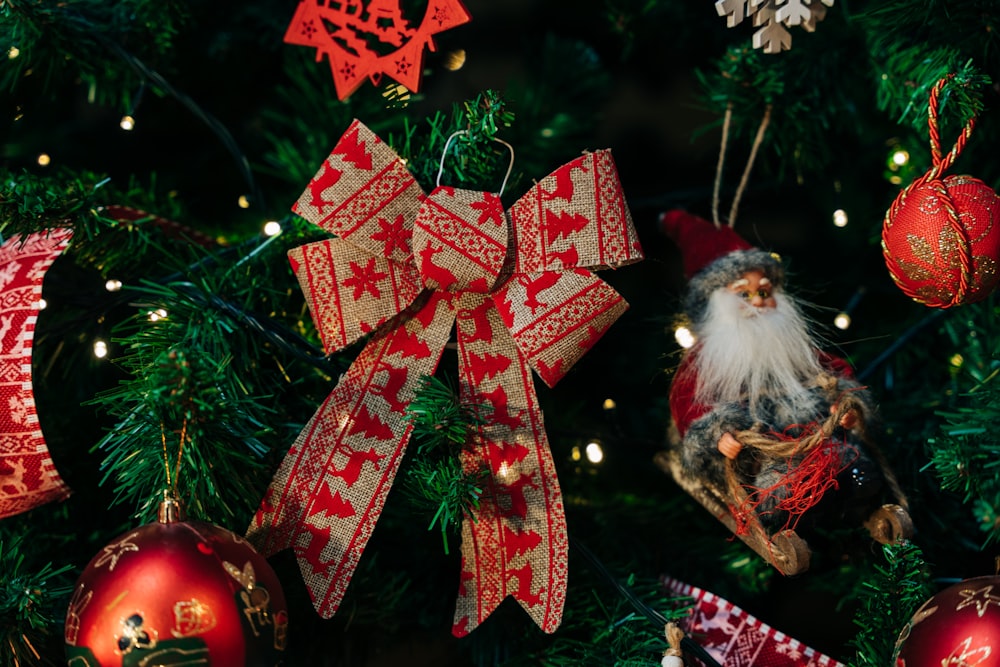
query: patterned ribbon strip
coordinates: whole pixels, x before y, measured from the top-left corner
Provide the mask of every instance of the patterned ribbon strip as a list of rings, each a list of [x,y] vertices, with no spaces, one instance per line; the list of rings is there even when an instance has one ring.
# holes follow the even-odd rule
[[[405,412],[423,376],[432,375],[455,326],[462,399],[489,408],[470,448],[461,454],[465,471],[489,470],[490,476],[477,514],[463,523],[462,574],[453,632],[460,637],[475,628],[510,594],[545,632],[553,632],[560,623],[565,594],[567,538],[561,495],[532,380],[532,368],[552,387],[628,307],[622,298],[589,270],[626,265],[643,257],[609,151],[587,153],[548,175],[505,212],[497,195],[442,187],[425,196],[398,156],[363,124],[354,121],[294,207],[294,211],[338,236],[291,250],[289,255],[328,353],[338,350],[369,333],[372,337],[291,447],[248,530],[248,536],[265,556],[292,547],[317,611],[327,619],[335,613],[385,501],[413,428]]]
[[[10,239],[0,247],[0,400],[5,409],[0,414],[0,519],[24,512],[51,501],[61,500],[70,495],[70,489],[59,476],[46,445],[37,415],[32,384],[32,353],[35,327],[41,302],[42,284],[47,270],[67,245],[71,234],[69,230],[57,230],[50,233],[39,233]]]
[[[847,667],[842,663],[812,648],[766,624],[728,601],[709,592],[664,575],[660,580],[666,590],[672,594],[693,599],[687,616],[680,624],[686,634],[699,644],[723,667]],[[701,661],[689,656],[696,665],[702,665]]]

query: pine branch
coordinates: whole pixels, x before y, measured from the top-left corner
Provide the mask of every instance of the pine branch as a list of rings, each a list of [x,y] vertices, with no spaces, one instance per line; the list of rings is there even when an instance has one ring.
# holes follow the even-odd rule
[[[854,623],[860,630],[850,644],[857,651],[851,667],[884,667],[892,663],[896,639],[905,625],[919,607],[931,594],[930,581],[920,549],[912,543],[904,541],[883,546],[884,566],[875,565],[875,575],[871,581],[864,582],[860,598],[860,606],[854,617]]]

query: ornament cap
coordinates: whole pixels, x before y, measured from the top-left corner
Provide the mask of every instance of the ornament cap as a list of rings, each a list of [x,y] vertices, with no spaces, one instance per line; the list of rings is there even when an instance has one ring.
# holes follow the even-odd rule
[[[183,518],[180,502],[170,494],[168,491],[164,490],[163,494],[163,498],[160,502],[158,509],[157,522],[167,524],[181,522]]]

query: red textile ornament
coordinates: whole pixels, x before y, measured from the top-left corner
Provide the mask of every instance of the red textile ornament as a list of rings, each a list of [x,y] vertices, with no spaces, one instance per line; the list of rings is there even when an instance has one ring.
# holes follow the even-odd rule
[[[296,204],[294,211],[338,236],[289,251],[290,258],[328,353],[375,333],[294,443],[275,476],[247,533],[264,555],[292,547],[318,613],[330,618],[336,611],[383,506],[413,428],[406,411],[423,377],[432,375],[455,325],[463,401],[489,407],[462,464],[468,472],[485,466],[491,471],[476,515],[463,524],[462,575],[453,633],[464,636],[479,624],[510,594],[543,630],[553,633],[561,619],[566,583],[567,539],[561,495],[532,379],[532,368],[552,387],[628,307],[624,300],[589,269],[621,266],[642,259],[641,250],[609,151],[599,151],[578,157],[540,181],[505,213],[498,195],[440,186],[426,197],[399,157],[365,126],[355,120]]]
[[[684,618],[678,621],[679,626],[703,648],[720,665],[727,667],[847,667],[836,660],[771,627],[739,607],[712,593],[664,575],[660,581],[669,594],[692,599]],[[685,655],[690,665],[704,665],[697,657],[689,653]]]
[[[429,0],[421,22],[415,27],[402,8],[400,0],[301,0],[284,37],[285,43],[317,48],[317,62],[325,54],[329,60],[339,100],[347,99],[368,77],[376,86],[384,73],[414,93],[418,90],[422,70],[423,50],[425,46],[434,51],[433,35],[467,22],[472,18],[459,0]]]
[[[0,404],[4,409],[0,411],[0,518],[16,515],[51,501],[65,499],[71,492],[57,472],[46,445],[37,415],[32,384],[32,351],[35,327],[40,306],[43,280],[48,269],[68,243],[71,235],[70,230],[57,230],[52,232],[13,237],[0,246]]]
[[[940,177],[956,158],[973,130],[975,118],[970,119],[950,153],[942,157],[937,124],[938,96],[949,77],[939,80],[930,93],[929,121],[933,167],[900,193],[886,214],[882,234],[882,247],[886,265],[894,281],[905,294],[919,303],[932,307],[947,308],[982,300],[994,290],[1000,278],[997,264],[1000,259],[1000,226],[996,223],[1000,212],[1000,197],[982,181],[969,176]]]
[[[281,664],[287,636],[288,616],[284,594],[272,567],[243,538],[221,527],[198,521],[180,521],[174,505],[162,505],[159,520],[118,536],[93,557],[77,581],[69,606],[64,627],[67,661],[75,667],[162,665],[221,667],[274,667]]]
[[[940,667],[944,665],[962,667],[995,667],[1000,664],[1000,576],[984,576],[969,579],[946,588],[929,599],[918,609],[901,633],[896,645],[895,664],[899,667]]]

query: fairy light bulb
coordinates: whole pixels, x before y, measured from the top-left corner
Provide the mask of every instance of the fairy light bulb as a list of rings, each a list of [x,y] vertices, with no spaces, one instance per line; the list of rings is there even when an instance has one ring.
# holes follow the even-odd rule
[[[678,326],[674,331],[674,336],[676,341],[682,348],[687,349],[693,346],[695,341],[693,333],[685,326]]]
[[[841,228],[845,227],[848,223],[848,216],[846,212],[842,209],[836,209],[833,213],[832,219],[835,226]]]
[[[47,308],[47,301],[43,298],[39,298],[38,302],[37,303],[38,310],[43,310]]]
[[[466,61],[466,51],[463,49],[458,49],[448,53],[443,60],[444,68],[450,71],[456,71],[462,68]]]
[[[280,223],[276,221],[267,221],[263,227],[263,234],[269,237],[273,237],[276,236],[282,232],[282,227]]]
[[[600,444],[596,441],[590,441],[585,447],[585,454],[587,459],[590,463],[597,464],[601,463],[604,458],[604,453]]]
[[[577,462],[581,461],[583,455],[580,447],[575,445],[571,449],[570,457],[572,461]]]
[[[149,313],[149,321],[155,322],[161,319],[165,319],[168,313],[165,309],[159,308]]]
[[[40,153],[37,158],[37,164],[40,166],[48,166],[51,162],[51,157],[46,153]]]
[[[603,403],[602,406],[605,411],[614,410],[617,406],[616,402],[611,398],[606,398]]]
[[[836,315],[834,319],[834,324],[837,328],[841,330],[845,330],[849,328],[852,322],[851,318],[849,314],[845,312],[841,312]]]
[[[108,292],[116,292],[121,290],[123,286],[122,281],[115,279],[110,279],[105,282],[105,287]]]
[[[101,359],[106,357],[108,353],[108,348],[107,343],[103,340],[99,339],[94,341],[93,348],[93,352],[95,357]]]
[[[244,209],[248,209],[250,205],[249,198],[245,195],[241,195],[238,199],[238,204],[239,208]]]
[[[19,49],[15,46],[11,46],[8,50],[8,59],[13,60],[19,57],[20,53]]]
[[[133,116],[126,114],[121,119],[119,124],[121,129],[127,131],[132,131],[135,127],[135,120]]]
[[[964,358],[961,354],[957,353],[950,358],[950,363],[953,367],[960,368],[964,363]]]
[[[897,167],[901,167],[905,165],[909,162],[910,157],[908,152],[902,149],[897,149],[892,153],[891,158],[892,164],[896,165]]]

